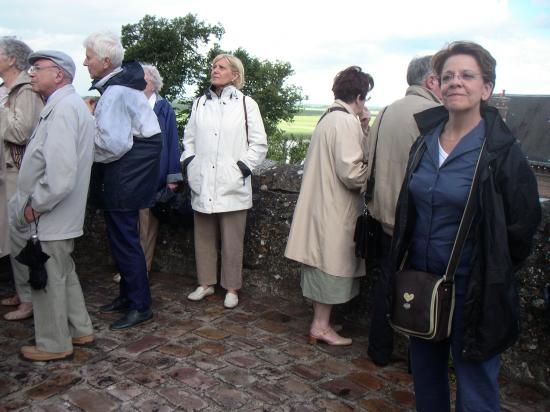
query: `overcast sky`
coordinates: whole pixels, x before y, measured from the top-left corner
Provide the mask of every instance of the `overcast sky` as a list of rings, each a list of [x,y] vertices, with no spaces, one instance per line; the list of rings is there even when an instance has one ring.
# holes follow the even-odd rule
[[[290,62],[296,74],[289,81],[301,87],[311,103],[330,103],[333,99],[331,88],[334,75],[340,70],[350,65],[358,65],[374,77],[375,84],[369,104],[376,106],[388,104],[402,96],[406,88],[406,67],[412,57],[433,53],[449,42],[455,40],[472,40],[481,44],[491,52],[498,62],[496,90],[514,94],[550,94],[550,0],[419,0],[413,1],[379,0],[318,1],[282,0],[275,1],[209,0],[134,0],[126,2],[111,0],[93,0],[86,2],[71,0],[12,1],[0,0],[0,35],[13,35],[26,42],[34,49],[59,49],[71,55],[77,65],[75,85],[80,94],[87,94],[89,76],[82,64],[84,53],[82,41],[91,32],[108,29],[120,34],[122,24],[136,23],[146,14],[169,18],[194,13],[201,20],[213,24],[220,23],[226,30],[221,42],[222,49],[233,50],[240,46],[257,58]]]

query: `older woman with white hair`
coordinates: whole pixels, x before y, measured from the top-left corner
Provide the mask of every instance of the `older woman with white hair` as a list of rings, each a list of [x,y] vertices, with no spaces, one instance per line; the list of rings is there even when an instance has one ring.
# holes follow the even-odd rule
[[[148,64],[142,64],[145,74],[144,78],[147,83],[146,87],[144,91],[150,105],[157,116],[163,136],[163,146],[160,159],[160,173],[157,191],[165,187],[170,190],[175,191],[178,187],[178,185],[183,179],[181,171],[179,140],[175,113],[169,102],[163,97],[159,93],[163,85],[163,79],[158,70],[155,66]],[[140,210],[139,222],[140,228],[140,242],[144,251],[147,265],[147,271],[150,272],[153,258],[158,230],[158,220],[153,214],[150,208]]]
[[[240,91],[244,84],[244,70],[241,60],[229,54],[220,54],[212,61],[210,89],[194,101],[190,118],[185,129],[184,140],[183,164],[187,169],[194,219],[195,254],[199,287],[187,296],[189,300],[198,301],[214,293],[214,286],[217,282],[218,242],[221,243],[221,286],[228,290],[223,305],[227,308],[234,308],[238,303],[237,291],[242,287],[242,270],[243,248],[247,209],[252,207],[251,173],[265,158],[267,151],[267,141],[262,119],[257,103]]]
[[[33,130],[38,122],[40,113],[44,105],[43,101],[40,95],[32,90],[30,78],[27,72],[30,66],[27,60],[32,51],[25,43],[12,37],[0,37],[0,77],[4,80],[0,86],[3,92],[0,96],[0,138],[3,142],[4,148],[5,174],[5,198],[1,202],[7,202],[15,192],[17,179],[24,151]],[[12,265],[16,290],[16,295],[1,300],[1,304],[7,306],[17,306],[16,310],[9,312],[4,315],[5,320],[21,320],[31,317],[33,313],[30,287],[28,283],[28,273],[17,269],[13,258],[19,251],[12,251]],[[8,240],[6,239],[5,251],[9,250]]]

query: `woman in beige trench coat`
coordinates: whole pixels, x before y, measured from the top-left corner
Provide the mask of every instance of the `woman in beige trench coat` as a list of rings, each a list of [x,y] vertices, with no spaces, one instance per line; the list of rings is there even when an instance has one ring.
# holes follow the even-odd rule
[[[353,238],[356,220],[363,210],[364,201],[361,192],[366,188],[367,176],[366,157],[364,153],[365,136],[371,113],[364,107],[367,95],[374,85],[372,77],[354,65],[337,74],[333,86],[335,101],[319,121],[313,133],[305,162],[302,184],[293,219],[285,254],[288,258],[302,263],[301,285],[303,295],[313,301],[314,315],[309,334],[309,340],[312,344],[319,340],[332,345],[350,345],[352,341],[339,335],[329,324],[333,304],[345,303],[359,293],[359,278],[365,274],[364,262],[355,256]]]

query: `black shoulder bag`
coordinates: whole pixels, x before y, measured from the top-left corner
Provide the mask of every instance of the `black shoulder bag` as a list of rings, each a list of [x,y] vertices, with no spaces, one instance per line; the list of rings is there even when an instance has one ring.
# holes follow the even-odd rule
[[[395,273],[391,282],[393,303],[391,308],[390,323],[393,329],[406,335],[424,339],[435,343],[450,337],[455,303],[455,292],[454,277],[466,238],[473,220],[476,204],[476,193],[479,177],[479,165],[485,144],[483,144],[476,166],[472,183],[465,208],[456,237],[445,274],[442,276],[415,270],[401,270]],[[403,269],[405,258],[401,266]]]
[[[376,151],[378,139],[378,134],[374,145],[373,162],[370,175],[367,184],[365,195],[365,206],[364,213],[360,215],[357,219],[354,236],[355,246],[355,256],[364,258],[368,265],[376,264],[381,256],[381,240],[383,229],[379,221],[374,218],[370,213],[366,205],[373,200],[374,193],[375,179]],[[386,108],[380,113],[379,130]]]

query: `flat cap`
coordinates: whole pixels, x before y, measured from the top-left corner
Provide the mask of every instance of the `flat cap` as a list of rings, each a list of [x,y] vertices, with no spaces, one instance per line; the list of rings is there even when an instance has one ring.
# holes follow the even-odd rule
[[[60,51],[50,50],[40,50],[30,54],[28,58],[28,62],[32,64],[40,59],[48,59],[50,60],[69,74],[74,80],[76,69],[75,64],[72,58],[68,55]]]

